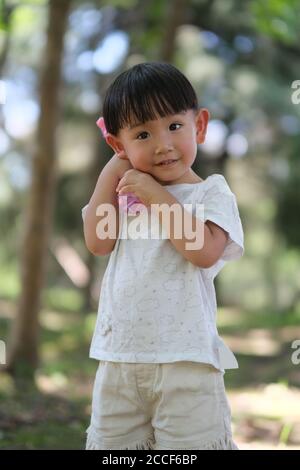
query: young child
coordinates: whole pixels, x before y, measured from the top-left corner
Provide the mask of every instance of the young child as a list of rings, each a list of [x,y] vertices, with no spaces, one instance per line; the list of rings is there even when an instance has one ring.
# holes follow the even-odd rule
[[[165,63],[141,63],[118,76],[106,93],[103,110],[107,141],[116,152],[102,171],[90,201],[82,210],[85,240],[88,249],[97,256],[111,253],[102,283],[97,320],[89,356],[99,361],[93,392],[91,423],[87,431],[87,449],[238,449],[232,439],[230,408],[226,397],[223,378],[224,370],[238,367],[234,356],[218,336],[216,325],[216,303],[214,279],[226,262],[240,258],[243,253],[243,232],[235,196],[222,175],[214,174],[203,180],[191,168],[197,154],[197,145],[204,142],[209,116],[207,109],[199,109],[195,91],[185,76],[172,65]],[[140,224],[140,239],[126,230],[139,216],[143,221],[143,211],[132,216],[118,207],[118,194],[133,193],[146,209],[146,216],[151,211],[151,223],[159,225],[167,236],[151,238],[148,226]],[[161,203],[166,209],[175,205],[182,209],[184,223],[190,222],[198,235],[203,234],[203,244],[197,248],[187,248],[190,239],[183,230],[180,237],[176,236],[175,226],[183,226],[178,214],[166,221],[157,208]],[[109,223],[116,229],[115,235],[105,239],[98,236],[100,219],[97,207],[108,203],[114,210]],[[195,206],[203,203],[203,217],[195,216]]]

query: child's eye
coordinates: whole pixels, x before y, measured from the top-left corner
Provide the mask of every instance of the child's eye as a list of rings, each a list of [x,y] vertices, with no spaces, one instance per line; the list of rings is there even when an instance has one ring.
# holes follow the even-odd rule
[[[177,130],[182,127],[182,124],[178,123],[172,123],[170,126],[170,130]]]
[[[148,134],[147,132],[140,132],[142,133],[138,134],[136,138],[139,140],[145,140],[147,138]]]

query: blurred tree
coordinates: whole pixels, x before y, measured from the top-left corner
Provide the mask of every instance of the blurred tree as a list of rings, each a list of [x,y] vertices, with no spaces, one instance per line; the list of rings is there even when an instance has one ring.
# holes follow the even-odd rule
[[[166,2],[166,6],[167,8],[162,20],[165,26],[164,33],[161,39],[161,43],[160,60],[168,62],[172,62],[174,57],[175,49],[175,42],[177,31],[179,26],[185,23],[187,11],[189,4],[188,0],[175,0],[172,2]]]
[[[0,0],[0,29],[4,30],[6,34],[4,36],[3,44],[0,51],[0,78],[3,74],[3,70],[8,54],[11,35],[10,27],[11,23],[11,17],[15,6],[6,4],[8,3],[4,0]]]
[[[55,134],[58,121],[60,77],[64,33],[71,0],[49,0],[49,17],[44,64],[40,80],[40,100],[41,110],[38,126],[36,152],[33,159],[32,176],[32,183],[25,221],[26,224],[21,256],[21,294],[19,300],[16,318],[13,325],[8,354],[7,370],[13,374],[31,377],[38,362],[38,349],[39,325],[38,318],[40,298],[43,285],[47,248],[51,226],[55,179],[55,165],[56,155]]]

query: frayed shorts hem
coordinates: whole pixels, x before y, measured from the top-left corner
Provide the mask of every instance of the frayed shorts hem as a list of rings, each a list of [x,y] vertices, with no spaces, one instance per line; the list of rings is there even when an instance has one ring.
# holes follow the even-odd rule
[[[238,450],[238,448],[234,442],[231,435],[221,436],[209,442],[201,443],[195,446],[195,442],[190,446],[186,443],[182,444],[176,443],[176,444],[161,440],[156,442],[154,435],[149,435],[142,439],[140,438],[134,438],[128,442],[123,444],[115,442],[115,443],[104,442],[104,440],[100,439],[98,433],[90,426],[87,430],[87,435],[86,450]]]
[[[173,443],[169,443],[165,441],[157,441],[154,447],[155,450],[238,450],[237,446],[233,440],[231,435],[224,435],[226,436],[221,436],[213,440],[203,443],[198,443],[198,445],[195,445],[195,441],[191,446],[186,443],[182,445],[176,444],[175,448]]]
[[[86,450],[149,450],[154,449],[155,440],[153,435],[147,435],[144,439],[138,438],[132,438],[129,442],[122,444],[119,442],[110,443],[101,439],[96,431],[90,426],[87,430]]]

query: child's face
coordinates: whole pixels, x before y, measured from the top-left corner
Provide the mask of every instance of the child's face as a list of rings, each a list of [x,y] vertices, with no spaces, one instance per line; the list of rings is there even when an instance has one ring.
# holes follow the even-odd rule
[[[197,113],[191,110],[176,114],[158,118],[136,126],[131,125],[120,130],[117,137],[112,136],[111,144],[116,152],[124,150],[133,168],[151,174],[156,180],[162,184],[174,184],[178,181],[182,182],[190,174],[192,165],[196,157],[197,149],[197,143],[204,142],[209,115],[207,109],[202,109]],[[159,164],[164,160],[175,160],[169,165],[163,165]]]

